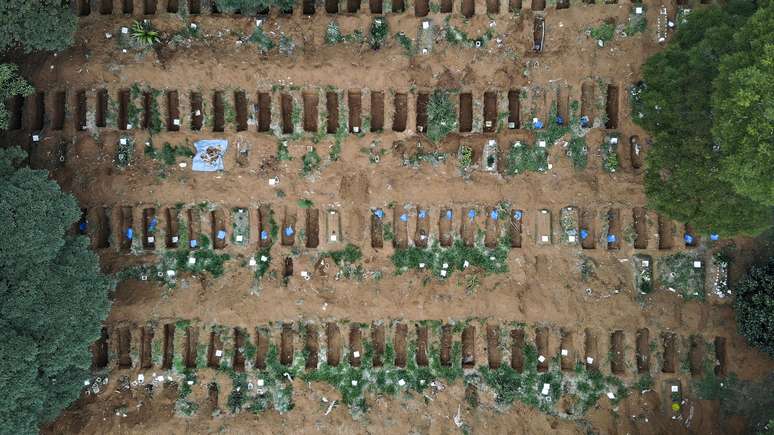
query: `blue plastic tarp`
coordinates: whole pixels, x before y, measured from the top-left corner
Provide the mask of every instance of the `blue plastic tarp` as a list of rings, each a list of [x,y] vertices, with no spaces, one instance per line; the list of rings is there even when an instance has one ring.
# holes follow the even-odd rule
[[[211,172],[224,170],[223,157],[228,149],[228,141],[224,139],[197,140],[194,144],[196,151],[192,164],[192,170],[196,171]]]

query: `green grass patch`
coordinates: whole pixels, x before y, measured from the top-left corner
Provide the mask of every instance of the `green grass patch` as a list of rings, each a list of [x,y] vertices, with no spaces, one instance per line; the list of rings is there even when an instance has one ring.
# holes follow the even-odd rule
[[[661,257],[658,269],[659,284],[661,288],[668,289],[672,289],[687,300],[695,299],[704,300],[705,296],[704,283],[704,265],[702,262],[700,267],[694,267],[694,262],[699,260],[697,256],[687,254],[682,252],[669,256]]]

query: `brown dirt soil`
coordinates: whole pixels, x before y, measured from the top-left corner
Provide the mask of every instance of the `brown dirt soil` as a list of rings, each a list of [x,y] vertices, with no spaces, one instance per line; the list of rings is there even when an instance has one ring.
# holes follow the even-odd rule
[[[465,388],[460,381],[428,399],[371,398],[369,413],[355,418],[341,405],[325,416],[321,398],[337,399],[340,395],[327,384],[294,382],[295,409],[287,413],[213,413],[205,407],[193,418],[175,414],[176,387],[159,385],[152,393],[118,388],[120,373],[136,376],[140,368],[130,367],[140,325],[159,320],[191,319],[255,332],[257,326],[302,320],[318,322],[320,342],[306,341],[284,329],[280,358],[286,362],[305,347],[328,346],[328,361],[343,362],[352,333],[328,322],[402,322],[393,336],[398,366],[405,365],[407,341],[416,339],[413,320],[477,318],[528,324],[498,345],[511,349],[511,366],[523,366],[522,344],[535,341],[535,326],[573,333],[571,357],[601,369],[612,331],[624,330],[625,364],[634,364],[636,330],[648,328],[652,342],[665,330],[722,341],[723,372],[754,380],[774,370],[773,362],[747,346],[735,330],[734,310],[727,304],[687,302],[664,290],[640,298],[633,289],[632,246],[622,235],[636,224],[637,252],[655,256],[686,250],[672,221],[658,219],[651,210],[635,223],[633,209],[645,206],[640,159],[619,143],[620,169],[610,175],[601,169],[604,113],[616,114],[610,126],[646,145],[650,139],[629,119],[628,85],[638,80],[644,59],[659,49],[654,29],[661,3],[646,0],[648,28],[642,35],[616,38],[601,48],[584,31],[609,19],[625,26],[631,4],[598,4],[535,2],[498,3],[493,27],[484,11],[496,11],[493,1],[441,2],[441,9],[453,8],[451,23],[474,37],[494,28],[497,37],[481,49],[449,45],[443,38],[444,13],[433,12],[433,4],[407,1],[405,13],[387,14],[391,34],[402,31],[413,39],[421,25],[414,13],[431,18],[436,33],[430,54],[408,57],[393,37],[378,51],[351,42],[325,45],[326,8],[345,11],[355,4],[317,3],[314,16],[303,16],[300,3],[291,16],[272,14],[261,23],[266,34],[290,36],[296,43],[294,54],[261,53],[247,39],[255,27],[254,18],[204,14],[184,18],[166,13],[168,2],[159,2],[153,24],[168,36],[195,21],[204,38],[143,52],[119,47],[120,28],[132,24],[117,0],[109,16],[103,1],[81,20],[73,49],[28,59],[22,70],[47,101],[32,96],[13,115],[3,143],[25,146],[33,166],[45,168],[90,211],[93,242],[108,273],[151,261],[171,243],[156,243],[154,251],[133,253],[124,235],[129,225],[140,226],[143,208],[154,207],[162,229],[181,231],[162,210],[184,203],[183,221],[191,234],[229,232],[220,248],[233,257],[221,278],[180,276],[176,288],[166,291],[150,281],[128,280],[119,283],[107,325],[128,325],[111,335],[121,365],[102,394],[85,396],[42,431],[46,433],[384,433],[449,433],[457,430],[452,418],[460,406],[463,421],[478,433],[739,433],[746,429],[742,418],[721,419],[717,403],[687,398],[693,416],[689,427],[665,413],[660,390],[633,394],[614,407],[604,396],[583,420],[565,420],[516,403],[507,412],[496,409],[491,391],[475,391],[478,409],[464,403]],[[450,279],[426,281],[424,271],[394,275],[389,257],[395,250],[386,239],[372,245],[370,210],[381,207],[399,246],[410,246],[417,233],[417,206],[428,212],[420,229],[437,241],[439,232],[470,241],[486,224],[485,210],[504,201],[523,212],[523,218],[489,226],[512,235],[507,275],[456,272]],[[582,114],[601,121],[588,134],[589,168],[576,172],[559,142],[549,150],[550,171],[509,177],[477,170],[461,177],[456,157],[460,144],[469,145],[477,157],[489,139],[497,139],[501,162],[511,140],[532,140],[532,132],[522,129],[535,115],[545,119],[555,101],[563,113],[568,101],[579,101]],[[142,152],[149,135],[137,125],[124,132],[130,114],[125,107],[134,83],[164,91],[158,98],[163,130],[151,138],[156,147],[216,137],[230,140],[223,173],[195,173],[175,165],[162,167]],[[435,146],[417,132],[427,125],[426,98],[435,87],[453,88],[473,98],[461,129]],[[383,279],[358,281],[316,272],[306,281],[299,272],[320,270],[318,252],[343,248],[342,239],[363,249],[362,265],[368,272],[383,271]],[[270,241],[257,239],[258,229],[269,231],[269,206],[278,223],[295,228],[294,236],[273,241],[271,270],[255,292],[254,272],[241,264]],[[578,246],[558,243],[560,208],[576,206],[593,239]],[[299,199],[312,199],[328,232],[318,248],[305,246],[295,236],[311,218],[296,206]],[[224,372],[200,373],[199,387],[216,380],[221,389],[194,388],[193,400],[226,408],[230,382]],[[251,228],[248,249],[231,242],[229,209],[249,207]],[[451,157],[436,165],[407,166],[391,149],[400,141],[407,156],[419,149],[444,151]],[[368,29],[372,18],[365,3],[357,13],[335,16],[343,34]],[[135,137],[134,162],[123,170],[113,164],[120,137]],[[334,133],[342,126],[353,133],[342,137],[340,159],[327,159],[334,138],[329,135],[316,144],[309,129]],[[608,210],[619,210],[618,249],[608,251],[604,240]],[[319,170],[308,176],[299,175],[302,157],[312,145],[324,159]],[[286,138],[291,160],[276,160],[277,138],[268,131],[302,134],[301,139]],[[545,43],[542,53],[533,53],[533,19],[545,16]],[[201,331],[188,346],[219,346],[223,337]],[[595,271],[584,282],[579,271],[579,255],[589,256]],[[480,326],[465,347],[493,345]],[[263,334],[257,344],[256,365],[262,367],[269,346]],[[420,332],[418,359],[427,364],[427,327]],[[559,352],[560,334],[542,337],[551,356]],[[361,150],[378,145],[385,151],[376,165]],[[249,157],[238,161],[235,142],[249,143]],[[283,283],[282,259],[289,258],[295,273]],[[739,253],[757,253],[751,240],[739,239]],[[373,110],[385,111],[375,128],[365,128]],[[68,143],[64,164],[53,158],[62,141]],[[207,201],[219,212],[201,214],[195,205]],[[485,122],[500,119],[516,129],[485,127]],[[732,282],[744,271],[744,261],[731,266]],[[33,144],[30,133],[43,125],[42,140]],[[475,274],[479,285],[471,292],[464,283]],[[467,222],[466,208],[478,209],[477,219]],[[453,223],[443,222],[447,207],[455,213]],[[538,231],[550,233],[547,243],[537,240]],[[486,364],[486,353],[476,352],[478,365]],[[140,18],[143,7],[135,0],[134,15]],[[709,253],[700,246],[690,251],[706,257]],[[397,225],[402,211],[408,215],[407,224]],[[64,90],[67,114],[59,113]],[[512,6],[524,7],[519,14],[509,13]],[[452,95],[457,114],[461,97]],[[691,380],[677,369],[674,378]],[[670,18],[676,5],[666,2]],[[476,14],[465,23],[462,13]],[[268,185],[276,175],[279,186]]]

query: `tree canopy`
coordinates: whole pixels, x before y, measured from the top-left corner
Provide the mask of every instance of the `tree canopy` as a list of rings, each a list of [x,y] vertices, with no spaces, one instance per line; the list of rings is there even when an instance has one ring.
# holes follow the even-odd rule
[[[734,44],[740,49],[724,56],[720,63],[718,76],[715,81],[713,100],[714,120],[713,133],[720,146],[722,155],[722,178],[732,184],[738,192],[764,204],[774,205],[774,177],[771,172],[774,167],[774,91],[774,1],[758,10],[734,36]]]
[[[74,35],[77,25],[77,18],[69,8],[67,1],[55,0],[0,0],[0,51],[5,51],[9,49],[20,48],[27,52],[53,50],[62,50],[72,45]]]
[[[755,11],[754,4],[748,1],[732,1],[723,8],[711,7],[691,14],[687,22],[683,23],[667,48],[648,59],[643,68],[643,83],[632,90],[633,120],[654,134],[654,149],[648,154],[645,187],[650,206],[672,218],[690,223],[700,232],[728,235],[741,234],[755,234],[771,225],[772,211],[770,205],[759,197],[748,194],[771,180],[747,180],[754,186],[747,190],[739,189],[734,176],[725,171],[729,165],[723,159],[733,153],[720,146],[713,134],[722,123],[717,122],[718,116],[712,110],[713,97],[711,84],[721,73],[721,59],[727,59],[745,50],[743,33],[750,32],[766,33],[759,26],[752,29],[744,24]],[[735,106],[736,116],[753,116],[749,112],[758,108]],[[749,161],[743,161],[737,170],[747,173],[755,168]],[[759,130],[771,129],[772,122],[768,122]],[[753,137],[748,148],[755,148]]]
[[[744,280],[739,283],[735,289],[735,306],[737,325],[740,334],[746,338],[749,344],[774,357],[774,258],[770,258],[767,264],[762,266],[752,266]]]
[[[88,238],[81,236],[70,236],[65,233],[81,215],[75,197],[61,191],[57,183],[49,179],[46,171],[15,167],[27,155],[18,148],[0,149],[0,236],[0,317],[0,328],[3,332],[3,344],[0,351],[0,433],[33,434],[38,432],[38,425],[56,417],[61,410],[78,398],[84,381],[88,377],[91,360],[89,345],[99,337],[101,323],[106,317],[109,309],[108,290],[113,284],[112,280],[101,273],[97,256],[89,250]]]
[[[30,95],[34,92],[34,88],[19,75],[17,66],[13,64],[0,64],[0,129],[8,129],[9,113],[6,105],[6,101],[13,96],[25,96]]]

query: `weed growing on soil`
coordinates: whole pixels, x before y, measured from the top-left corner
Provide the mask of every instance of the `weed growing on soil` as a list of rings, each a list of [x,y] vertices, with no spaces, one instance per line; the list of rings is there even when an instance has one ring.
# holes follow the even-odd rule
[[[336,251],[320,252],[320,258],[331,258],[334,263],[340,268],[336,275],[337,278],[354,279],[358,281],[362,281],[366,274],[366,270],[359,262],[362,258],[362,253],[359,247],[351,244],[347,244],[344,249]]]
[[[694,267],[694,262],[699,261],[695,256],[680,252],[670,256],[662,257],[660,263],[658,270],[659,274],[659,285],[663,288],[669,289],[678,293],[687,300],[693,299],[704,300],[705,295],[704,290],[704,271],[703,264],[699,263],[702,267]]]
[[[198,274],[207,272],[216,278],[223,275],[225,262],[231,258],[228,254],[217,254],[210,249],[204,248],[193,252],[187,249],[180,249],[175,252],[166,254],[164,262],[168,262],[174,258],[175,269],[178,272],[189,272],[193,274]],[[195,260],[192,264],[191,257]],[[201,245],[204,246],[204,241]]]
[[[400,46],[404,49],[404,54],[410,57],[414,55],[415,51],[412,40],[407,36],[406,36],[404,32],[399,32],[395,34],[395,38],[398,42]]]
[[[647,294],[651,292],[653,287],[652,282],[652,257],[645,255],[635,255],[633,260],[635,268],[635,286],[640,293]]]
[[[160,32],[154,28],[149,20],[144,20],[142,21],[134,21],[130,30],[130,34],[134,42],[141,47],[149,47],[157,44],[160,40]]]
[[[586,282],[593,276],[594,272],[594,264],[592,259],[587,256],[581,254],[578,265],[582,281]]]
[[[627,36],[632,36],[636,34],[641,33],[645,31],[647,26],[646,13],[647,7],[646,9],[645,5],[640,3],[632,6],[632,11],[629,16],[629,20],[626,27],[624,31]],[[635,13],[635,8],[641,8],[641,13],[639,14]]]
[[[321,158],[313,146],[302,158],[303,165],[301,170],[302,176],[307,176],[311,174],[319,168],[322,159]]]
[[[156,151],[152,141],[148,141],[145,146],[144,151],[145,156],[157,161],[160,161],[168,166],[174,165],[176,162],[178,157],[190,158],[194,156],[194,151],[187,143],[174,146],[167,142],[164,143],[160,152],[160,153]]]
[[[576,378],[567,379],[564,387],[566,392],[577,397],[578,401],[574,403],[575,413],[580,414],[584,414],[595,405],[598,400],[603,393],[613,393],[613,397],[611,401],[614,405],[627,396],[629,392],[621,380],[614,376],[609,376],[605,377],[601,372],[595,369],[588,369],[586,365],[581,363],[577,363],[575,369]]]
[[[639,391],[644,391],[652,389],[654,382],[652,376],[649,374],[645,374],[640,377],[633,386],[632,384],[632,389]]]
[[[616,132],[606,137],[605,142],[602,146],[602,165],[604,170],[610,173],[614,172],[618,169],[619,161],[617,151],[617,147],[619,136]]]
[[[511,147],[506,157],[506,173],[512,175],[523,173],[528,171],[539,172],[544,172],[548,170],[548,154],[546,148],[534,146],[526,146],[517,140]]]
[[[615,25],[611,23],[604,23],[597,27],[592,27],[587,30],[588,34],[595,40],[600,40],[606,42],[612,40],[615,32]]]
[[[430,140],[437,143],[444,138],[450,133],[456,130],[457,126],[457,116],[454,105],[449,97],[449,92],[445,90],[437,89],[430,95],[427,106],[428,126],[427,130],[427,135]]]
[[[130,165],[133,159],[135,140],[131,137],[120,137],[116,152],[116,156],[114,160],[115,165],[120,168],[124,168]]]
[[[389,26],[387,20],[383,17],[379,16],[374,18],[371,24],[369,33],[370,37],[369,42],[372,49],[377,50],[382,47],[389,33]]]
[[[332,20],[327,26],[324,40],[326,44],[333,45],[344,41],[345,39],[341,32],[340,28],[336,21]]]
[[[276,157],[278,161],[288,161],[292,160],[292,156],[290,154],[288,147],[287,141],[278,141],[277,148],[277,155]]]
[[[299,199],[297,203],[299,208],[303,209],[307,209],[311,208],[314,204],[312,200],[303,198],[305,199]]]
[[[510,248],[510,239],[506,236],[500,239],[498,246],[492,249],[484,247],[483,236],[479,236],[474,246],[466,246],[462,240],[455,240],[451,247],[443,248],[437,241],[428,249],[419,248],[414,246],[403,249],[397,249],[391,257],[396,274],[401,274],[409,270],[429,270],[433,275],[442,279],[447,278],[455,271],[462,271],[469,267],[479,268],[488,273],[504,273],[508,271],[507,261]]]
[[[384,241],[390,241],[394,240],[394,235],[391,224],[386,222],[383,226],[383,237]]]
[[[588,163],[588,148],[584,137],[573,137],[568,143],[566,154],[571,160],[575,169],[585,169]]]
[[[256,45],[262,53],[266,53],[271,50],[275,47],[275,43],[263,30],[260,26],[257,25],[249,39],[249,42],[256,44]]]
[[[448,158],[448,153],[438,151],[426,152],[420,146],[416,151],[403,161],[404,166],[409,166],[417,168],[424,162],[434,165],[442,163]]]
[[[473,162],[473,152],[472,148],[466,145],[461,145],[459,149],[458,156],[459,164],[461,171],[465,171],[472,166]]]
[[[280,35],[279,48],[280,53],[288,56],[292,54],[295,48],[295,43],[291,37],[283,33]]]
[[[467,47],[484,47],[489,41],[495,37],[496,33],[491,27],[484,34],[477,38],[472,38],[464,31],[450,24],[450,17],[446,16],[444,28],[445,38],[447,42],[453,45],[461,45]]]

